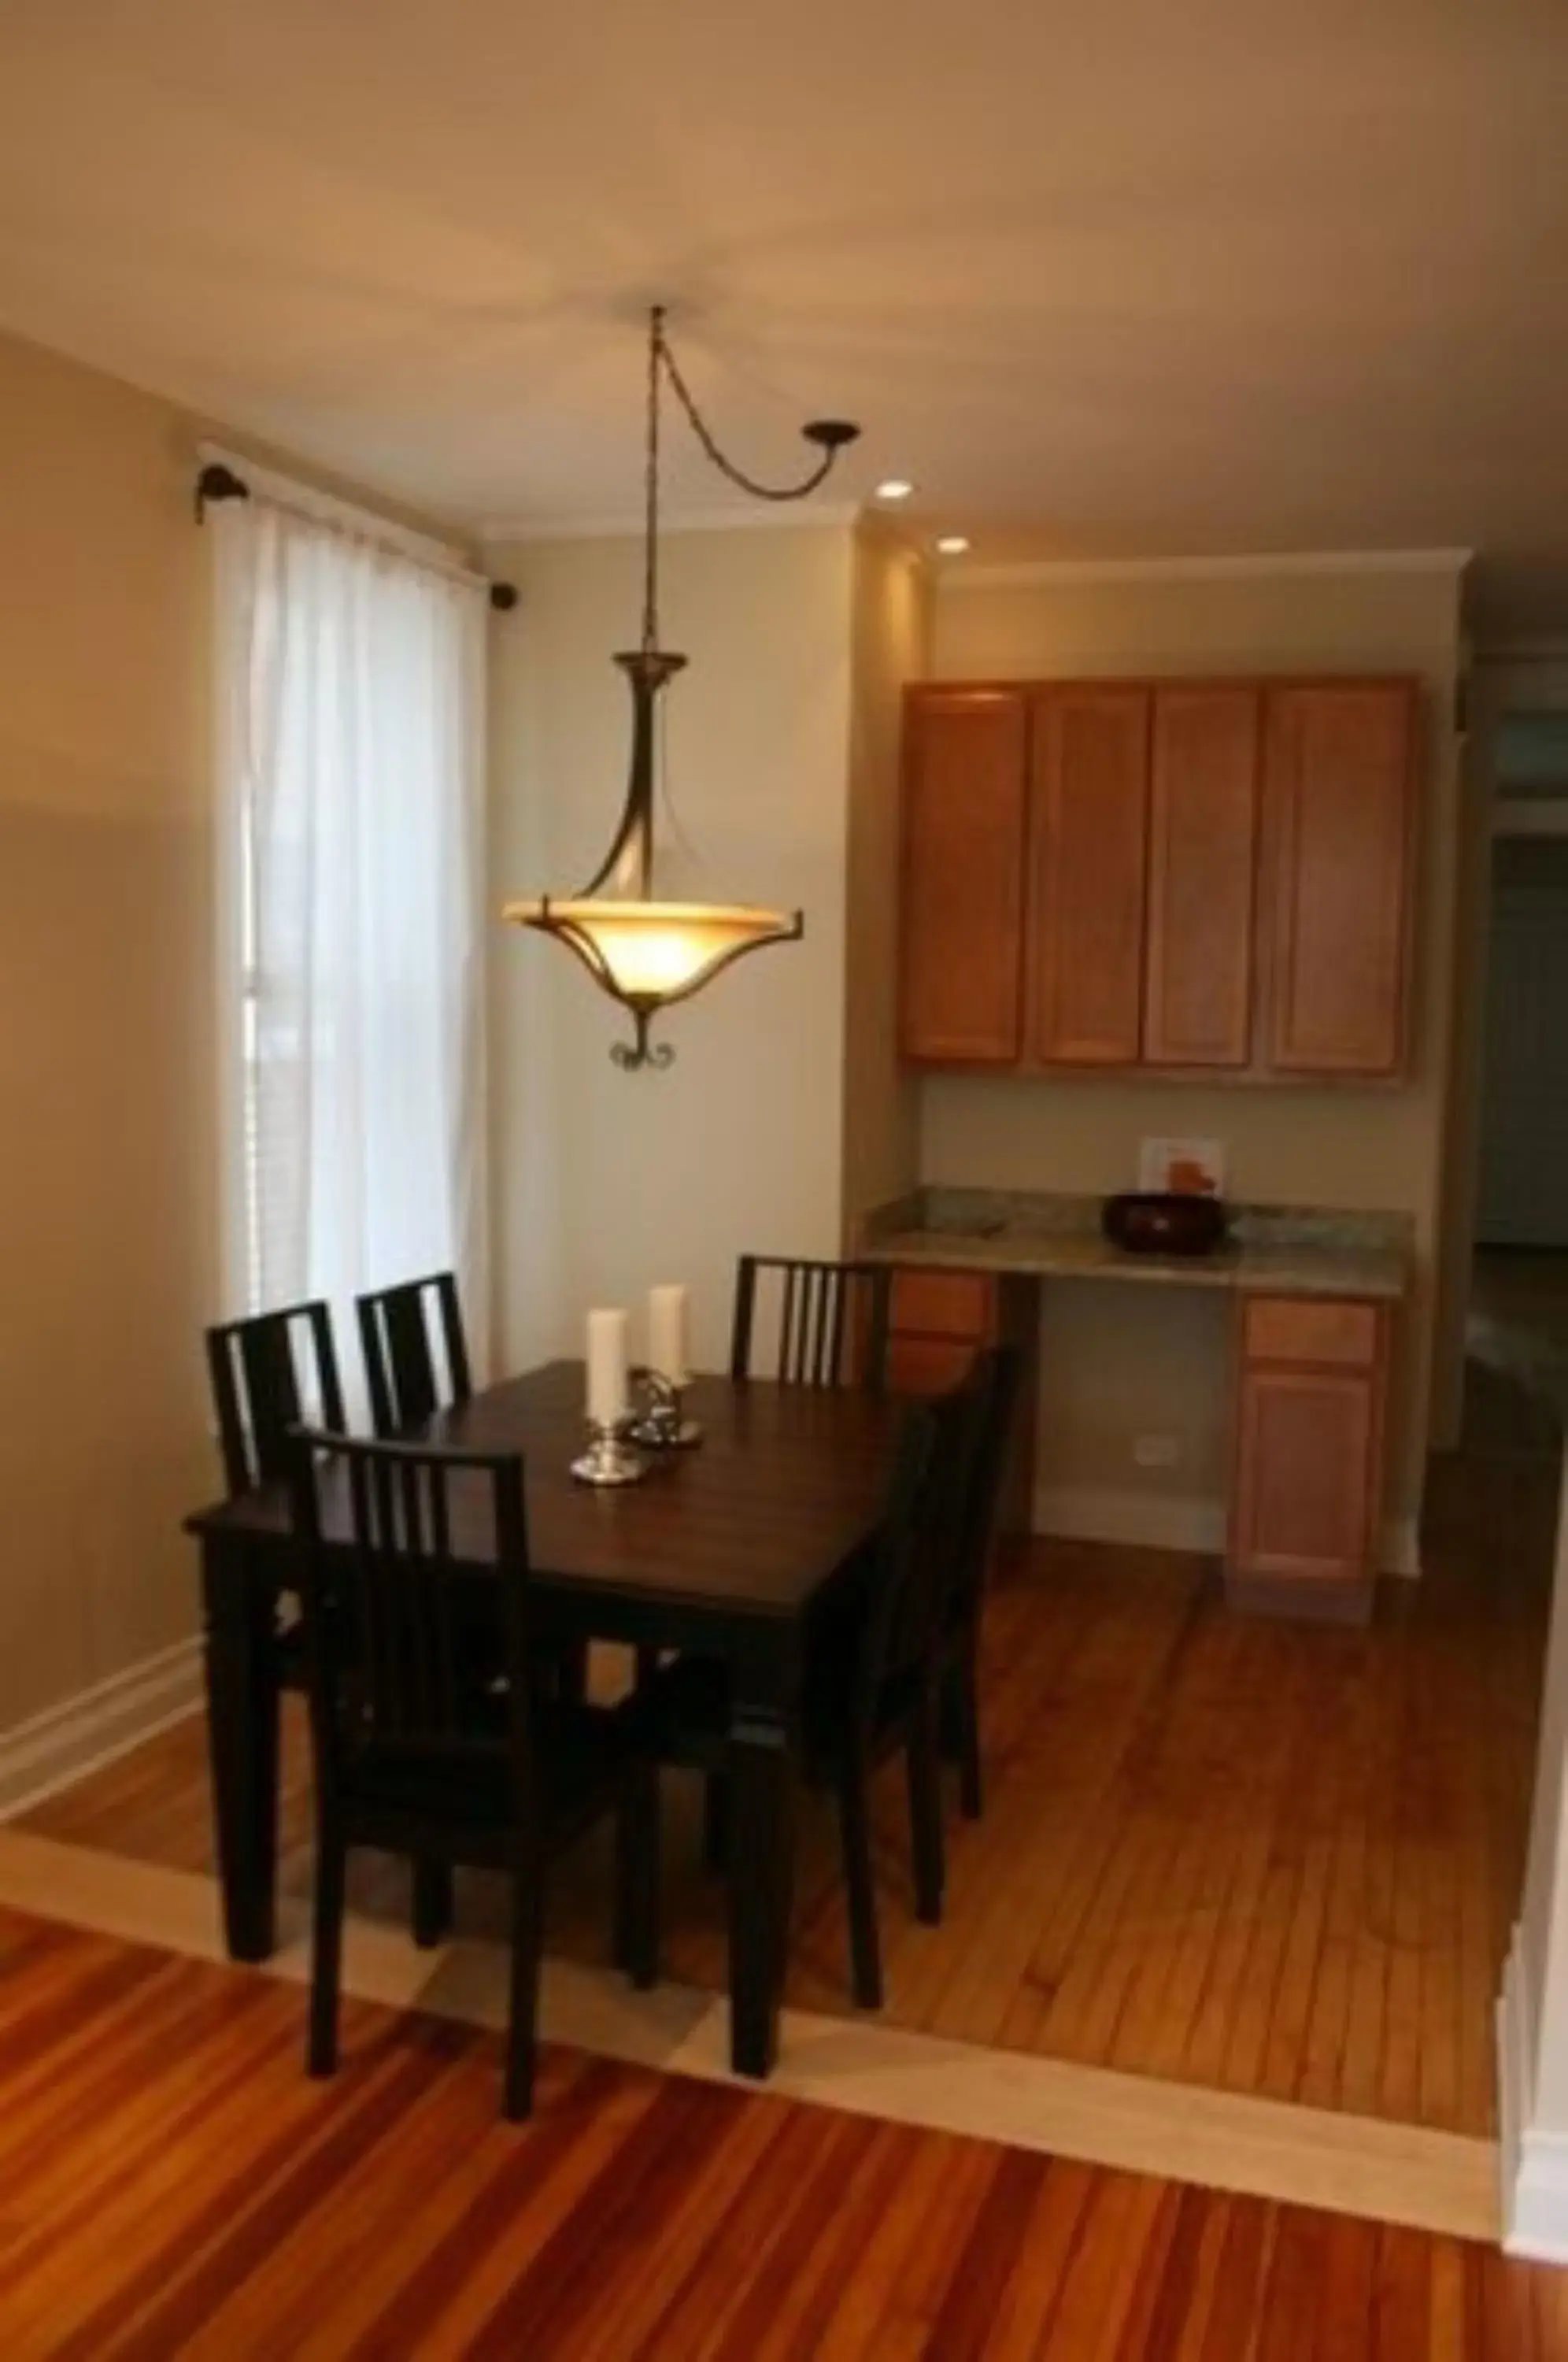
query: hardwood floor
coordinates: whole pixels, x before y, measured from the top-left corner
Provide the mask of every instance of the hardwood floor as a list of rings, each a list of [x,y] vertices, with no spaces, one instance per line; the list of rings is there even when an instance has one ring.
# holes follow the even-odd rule
[[[991,1600],[987,1632],[988,1813],[977,1827],[950,1818],[949,1894],[940,1929],[914,1919],[902,1782],[893,1766],[877,1792],[877,1845],[889,1991],[886,2023],[951,2038],[1475,2135],[1495,2130],[1493,2005],[1522,1876],[1555,1502],[1555,1461],[1476,1451],[1434,1469],[1424,1580],[1384,1584],[1375,1627],[1365,1633],[1244,1618],[1225,1610],[1214,1574],[1197,1560],[1061,1543],[1037,1543],[1007,1567]],[[209,1866],[204,1741],[193,1720],[26,1816],[37,1832],[185,1869]],[[788,2000],[801,2010],[848,2013],[844,1905],[831,1814],[806,1812]],[[723,1982],[723,1890],[701,1868],[694,1790],[671,1781],[665,1918],[668,1974],[713,1990]],[[552,1894],[551,1945],[570,1958],[603,1959],[607,1865],[593,1847],[565,1866]],[[284,1879],[300,1894],[308,1880],[308,1800],[298,1717],[288,1748]],[[402,1875],[371,1864],[354,1898],[361,1910],[403,1914]],[[498,1897],[479,1879],[460,1889],[459,1926],[501,1933]],[[1501,1437],[1518,1432],[1483,1377],[1482,1425]]]
[[[493,2036],[357,2002],[346,2008],[344,2066],[326,2085],[302,2074],[302,2003],[295,1988],[0,1912],[0,2346],[9,2362],[353,2357],[517,2356],[535,2362],[846,2362],[871,2356],[917,2362],[1554,2362],[1568,2356],[1568,2275],[1507,2261],[1487,2246],[1064,2161],[652,2072],[558,2048],[546,2051],[536,2117],[522,2129],[498,2120],[499,2045]]]

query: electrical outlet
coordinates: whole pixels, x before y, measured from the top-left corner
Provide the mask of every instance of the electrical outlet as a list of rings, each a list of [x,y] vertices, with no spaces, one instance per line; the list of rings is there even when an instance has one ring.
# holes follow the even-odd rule
[[[1179,1438],[1168,1433],[1141,1434],[1133,1439],[1132,1454],[1135,1464],[1143,1469],[1168,1469],[1177,1465],[1180,1458]]]

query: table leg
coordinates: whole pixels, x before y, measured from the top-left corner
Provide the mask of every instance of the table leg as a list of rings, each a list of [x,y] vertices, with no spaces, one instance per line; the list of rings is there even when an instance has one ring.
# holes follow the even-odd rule
[[[734,2072],[765,2079],[776,2062],[793,1889],[797,1771],[794,1705],[794,1637],[778,1635],[780,1658],[764,1667],[737,1667],[729,1740],[728,1868],[732,2065]]]
[[[203,1569],[208,1737],[226,1948],[236,1961],[261,1961],[273,1951],[278,1803],[279,1704],[275,1637],[276,1595],[272,1584],[253,1575],[242,1547],[210,1539],[204,1542]]]

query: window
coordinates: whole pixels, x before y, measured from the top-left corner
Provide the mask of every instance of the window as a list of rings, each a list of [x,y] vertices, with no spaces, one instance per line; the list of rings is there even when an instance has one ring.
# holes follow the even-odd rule
[[[251,498],[215,510],[224,924],[221,976],[226,1078],[227,1292],[231,1305],[255,1310],[323,1295],[341,1308],[359,1290],[448,1265],[458,1270],[471,1333],[481,1341],[485,1297],[481,944],[484,585],[434,553],[392,546],[365,522],[293,492],[274,493],[250,472]]]

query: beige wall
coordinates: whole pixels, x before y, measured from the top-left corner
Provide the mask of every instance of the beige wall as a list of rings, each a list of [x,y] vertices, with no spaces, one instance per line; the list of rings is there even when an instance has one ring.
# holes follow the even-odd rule
[[[177,1522],[212,1484],[204,1439],[199,1325],[211,1309],[216,1191],[213,1165],[209,838],[204,778],[207,615],[200,536],[192,524],[190,446],[174,414],[158,403],[28,347],[0,341],[0,1231],[7,1243],[5,1309],[0,1318],[0,1498],[6,1504],[0,1581],[0,1730],[169,1644],[192,1628],[195,1568]]]
[[[0,1339],[0,1734],[176,1642],[196,1627],[196,1565],[178,1521],[215,1486],[199,1332],[218,1307],[207,555],[191,512],[197,424],[148,395],[16,340],[0,338],[0,1227],[7,1249]]]
[[[923,676],[928,662],[929,584],[917,555],[864,525],[856,534],[854,552],[847,875],[848,923],[845,964],[843,1231],[845,1245],[854,1247],[864,1214],[912,1188],[918,1176],[918,1088],[899,1062],[897,1044],[900,776],[904,683]]]
[[[1426,680],[1430,760],[1425,785],[1414,1080],[1403,1090],[1231,1088],[1105,1081],[928,1080],[922,1089],[922,1175],[926,1181],[1105,1192],[1132,1183],[1141,1137],[1176,1131],[1222,1138],[1228,1149],[1230,1194],[1247,1200],[1402,1210],[1414,1216],[1421,1267],[1397,1371],[1391,1513],[1411,1517],[1420,1496],[1436,1286],[1449,1033],[1458,783],[1452,719],[1459,650],[1457,584],[1450,574],[1343,572],[1239,578],[1029,581],[942,587],[934,605],[933,674],[947,679],[1295,671],[1414,670]],[[1197,1538],[1223,1487],[1226,1341],[1221,1321],[1175,1291],[1099,1288],[1052,1294],[1046,1304],[1039,1473],[1043,1489],[1058,1496],[1141,1496]],[[1176,1434],[1182,1452],[1175,1470],[1135,1467],[1132,1439],[1141,1433]]]
[[[711,895],[805,909],[804,942],[752,955],[659,1026],[679,1054],[668,1072],[623,1074],[608,1057],[627,1021],[560,946],[497,925],[491,943],[491,1086],[497,1352],[513,1366],[581,1348],[581,1317],[591,1304],[639,1305],[650,1284],[677,1279],[692,1288],[695,1352],[710,1367],[725,1352],[734,1258],[743,1250],[834,1253],[841,1234],[845,971],[845,886],[853,536],[842,526],[805,525],[668,535],[664,548],[663,639],[691,660],[667,695],[668,775],[679,822],[701,859],[683,882]],[[641,553],[631,538],[542,543],[492,553],[495,568],[515,577],[523,602],[493,630],[491,879],[495,895],[581,886],[607,847],[624,794],[628,743],[628,696],[610,656],[636,639]]]

